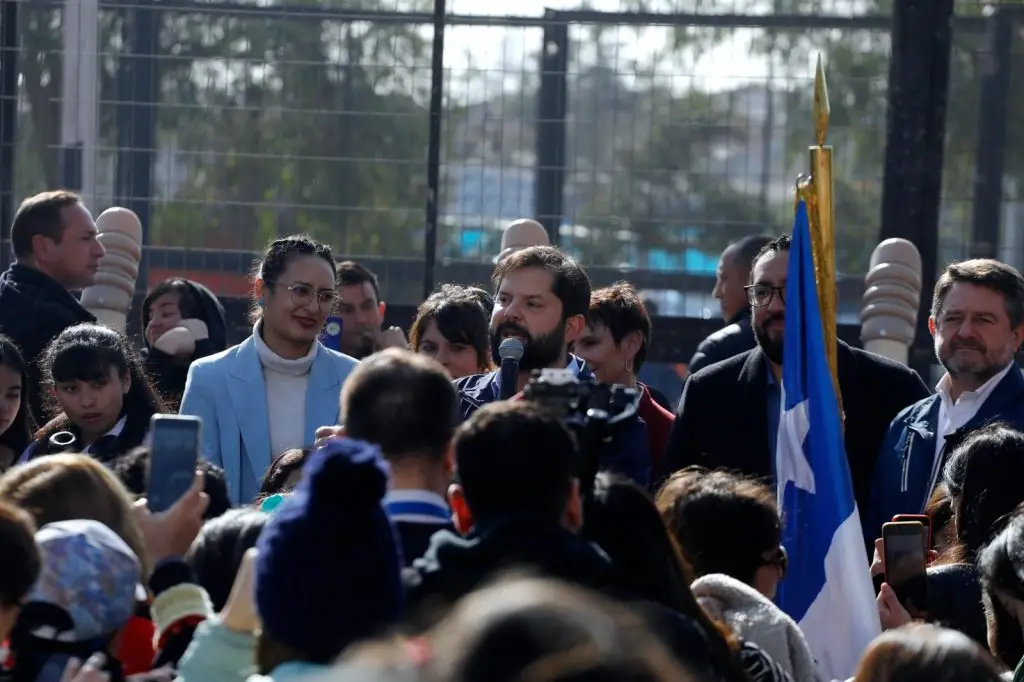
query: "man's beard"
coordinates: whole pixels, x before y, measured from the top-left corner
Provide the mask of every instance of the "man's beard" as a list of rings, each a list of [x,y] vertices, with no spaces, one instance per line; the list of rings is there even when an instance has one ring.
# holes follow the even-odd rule
[[[989,362],[987,349],[983,344],[972,341],[952,341],[948,347],[948,354],[942,358],[941,348],[936,348],[936,355],[941,364],[952,377],[971,377],[980,385],[1000,372],[1007,365]],[[956,351],[962,348],[975,349],[979,355],[979,362],[967,363],[955,361]]]
[[[504,322],[491,332],[491,347],[492,359],[496,365],[500,365],[501,361],[499,350],[500,344],[506,333],[517,335],[523,340],[524,352],[519,362],[519,371],[531,371],[539,369],[550,368],[562,359],[565,347],[565,320],[563,320],[549,333],[538,335],[531,335],[522,327],[512,322]]]
[[[778,313],[768,318],[760,324],[751,325],[758,345],[770,361],[777,365],[782,365],[784,352],[784,339],[776,341],[770,338],[767,328],[770,324],[778,320],[784,320],[784,314]]]

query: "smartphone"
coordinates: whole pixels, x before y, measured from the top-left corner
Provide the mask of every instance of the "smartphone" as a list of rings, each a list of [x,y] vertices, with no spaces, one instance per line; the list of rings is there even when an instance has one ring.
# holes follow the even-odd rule
[[[891,522],[883,525],[882,532],[885,572],[885,580],[892,588],[904,606],[911,607],[920,612],[927,612],[926,566],[927,552],[925,548],[927,528],[918,521],[909,522]]]
[[[156,414],[151,418],[149,437],[151,450],[147,496],[147,503],[150,510],[156,512],[167,510],[190,489],[194,479],[201,441],[201,419],[193,416]]]
[[[925,535],[925,548],[926,552],[932,548],[932,525],[931,518],[923,514],[899,514],[892,517],[892,522],[918,522],[925,526],[927,532]]]

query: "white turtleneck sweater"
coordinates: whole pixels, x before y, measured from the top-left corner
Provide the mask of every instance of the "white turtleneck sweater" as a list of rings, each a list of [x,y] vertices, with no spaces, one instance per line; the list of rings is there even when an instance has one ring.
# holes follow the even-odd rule
[[[317,344],[313,343],[307,356],[297,359],[286,359],[279,356],[268,347],[261,336],[259,322],[253,329],[253,338],[262,369],[266,387],[266,396],[269,421],[268,427],[272,461],[286,451],[305,446],[305,415],[307,388],[311,368],[317,354]]]

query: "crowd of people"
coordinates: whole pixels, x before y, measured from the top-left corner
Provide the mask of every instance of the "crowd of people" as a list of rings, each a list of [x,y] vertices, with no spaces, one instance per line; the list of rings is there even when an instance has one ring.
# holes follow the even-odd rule
[[[48,192],[23,201],[10,229],[15,261],[0,279],[0,680],[25,682],[317,680],[474,681],[691,680],[695,682],[829,681],[800,626],[775,603],[788,571],[773,469],[780,416],[789,237],[749,237],[722,253],[715,290],[727,325],[699,346],[677,409],[636,379],[652,343],[651,319],[637,291],[626,282],[594,290],[584,268],[528,220],[510,225],[488,289],[444,284],[422,303],[408,331],[384,325],[384,296],[375,274],[306,235],[275,239],[254,264],[250,336],[231,348],[224,307],[203,284],[178,278],[157,284],[145,298],[138,341],[100,324],[72,293],[92,283],[105,253],[90,212],[74,193]],[[1024,277],[1007,263],[970,259],[948,266],[935,284],[929,325],[944,374],[933,392],[905,365],[839,343],[838,380],[845,420],[845,452],[864,535],[863,571],[875,579],[880,635],[843,681],[1024,680],[1024,510],[1024,377],[1014,358],[1024,338]],[[198,417],[202,425],[193,485],[167,510],[150,510],[151,419],[173,413]],[[900,513],[928,516],[926,590],[910,598],[888,582],[882,527]],[[574,402],[538,392],[535,371],[549,370],[577,386],[622,385],[637,408],[593,439]],[[510,337],[523,346],[515,375],[502,371],[499,348]],[[331,314],[341,318],[340,353],[318,340]]]

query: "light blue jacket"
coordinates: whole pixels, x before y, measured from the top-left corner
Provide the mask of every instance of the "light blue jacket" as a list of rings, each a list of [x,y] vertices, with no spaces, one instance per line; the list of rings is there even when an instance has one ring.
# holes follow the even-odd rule
[[[233,504],[246,504],[255,499],[263,476],[277,454],[271,452],[266,386],[254,340],[250,337],[239,345],[196,361],[190,366],[179,413],[200,417],[202,421],[202,453],[207,460],[224,469]],[[356,359],[328,349],[317,342],[317,353],[311,368],[307,390],[304,427],[307,444],[312,444],[317,427],[338,424],[340,388],[358,363]]]
[[[331,679],[324,674],[330,667],[299,661],[286,662],[276,667],[268,677],[255,674],[255,636],[229,631],[216,619],[205,621],[199,625],[186,652],[181,659],[176,682],[296,682]]]

